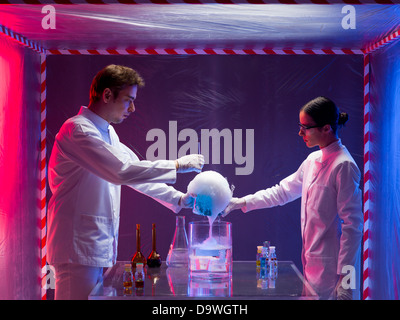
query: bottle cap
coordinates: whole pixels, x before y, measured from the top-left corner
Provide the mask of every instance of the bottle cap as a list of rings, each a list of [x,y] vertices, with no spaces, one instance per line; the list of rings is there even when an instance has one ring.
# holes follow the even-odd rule
[[[269,249],[270,247],[270,252],[275,252],[275,246],[270,246]]]
[[[125,264],[125,271],[131,271],[131,264]]]

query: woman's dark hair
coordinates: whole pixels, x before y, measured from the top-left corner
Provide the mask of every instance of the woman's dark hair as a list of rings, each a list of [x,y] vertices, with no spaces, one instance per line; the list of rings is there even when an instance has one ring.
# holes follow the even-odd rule
[[[340,114],[339,110],[333,101],[325,97],[320,96],[312,100],[303,106],[300,111],[304,112],[312,118],[315,122],[317,126],[323,126],[329,124],[336,135],[338,129],[342,127],[348,120],[349,118],[348,114],[343,112]]]

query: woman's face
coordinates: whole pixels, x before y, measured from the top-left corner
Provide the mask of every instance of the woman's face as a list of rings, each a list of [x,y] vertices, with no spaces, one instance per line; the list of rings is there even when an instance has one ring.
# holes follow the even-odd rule
[[[312,128],[304,128],[307,127],[312,127],[316,125],[315,121],[307,114],[303,111],[300,111],[299,117],[300,127],[299,136],[301,136],[307,146],[307,147],[311,148],[317,145],[321,147],[321,145],[324,139],[323,133],[320,127]]]

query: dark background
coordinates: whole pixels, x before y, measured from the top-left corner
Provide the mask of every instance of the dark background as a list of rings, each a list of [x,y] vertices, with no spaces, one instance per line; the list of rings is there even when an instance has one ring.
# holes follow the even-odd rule
[[[363,172],[363,57],[359,55],[306,55],[214,56],[210,55],[176,56],[131,55],[127,56],[95,56],[67,55],[47,57],[47,152],[50,156],[55,135],[64,121],[78,112],[81,105],[88,105],[90,84],[96,73],[110,63],[126,65],[138,71],[145,80],[146,86],[138,91],[135,113],[122,124],[114,125],[121,141],[133,149],[140,158],[145,157],[147,148],[155,142],[145,140],[147,132],[154,128],[161,128],[168,135],[169,121],[177,121],[178,133],[185,128],[195,129],[200,140],[201,129],[231,129],[242,129],[244,141],[246,129],[254,129],[254,171],[249,175],[235,175],[236,164],[224,164],[221,138],[221,164],[207,163],[203,170],[216,170],[235,186],[234,196],[240,197],[274,185],[295,171],[310,152],[317,150],[307,148],[298,134],[298,115],[300,107],[317,96],[322,95],[329,97],[337,104],[340,110],[349,114],[350,120],[346,126],[339,134],[360,168]],[[256,246],[267,240],[277,247],[278,260],[292,260],[301,271],[300,199],[281,207],[253,211],[247,214],[236,210],[224,219],[233,223],[233,260],[255,260]],[[122,187],[122,197],[118,260],[129,260],[136,250],[135,225],[141,223],[142,237],[142,252],[147,256],[151,250],[151,223],[157,223],[157,249],[165,261],[175,228],[175,214],[151,199],[127,187]],[[180,174],[174,187],[184,192],[195,174]],[[185,209],[178,214],[186,216],[186,222],[202,218]],[[178,141],[178,150],[185,142]],[[243,156],[246,151],[243,143]]]

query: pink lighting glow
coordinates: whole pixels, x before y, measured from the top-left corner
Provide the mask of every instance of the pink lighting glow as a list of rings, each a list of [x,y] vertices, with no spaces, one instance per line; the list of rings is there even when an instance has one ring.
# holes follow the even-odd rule
[[[0,279],[0,299],[37,299],[39,295],[38,277],[39,271],[38,261],[39,257],[38,216],[37,196],[38,150],[37,142],[39,135],[34,136],[39,129],[39,114],[37,76],[35,57],[37,53],[32,52],[13,41],[1,34],[0,36],[0,175],[0,271],[3,276]],[[11,274],[29,269],[31,270],[17,280]],[[31,285],[36,289],[25,289]],[[30,67],[26,62],[33,63]]]

